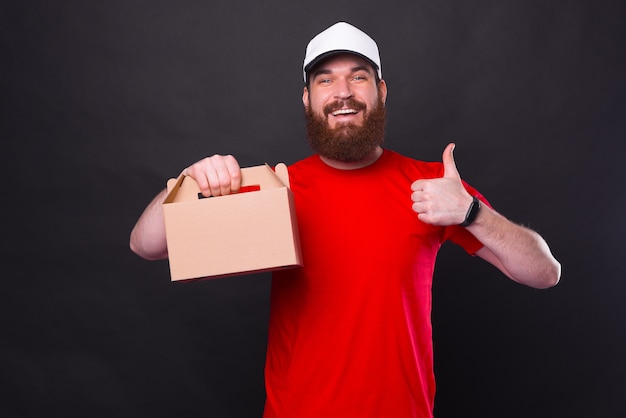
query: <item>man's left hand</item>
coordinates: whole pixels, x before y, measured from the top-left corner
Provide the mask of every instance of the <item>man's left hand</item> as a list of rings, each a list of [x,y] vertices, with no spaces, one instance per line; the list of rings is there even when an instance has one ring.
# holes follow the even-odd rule
[[[455,163],[453,153],[455,143],[450,143],[444,150],[442,157],[444,168],[444,174],[442,178],[416,180],[411,187],[413,192],[411,196],[413,202],[412,209],[417,213],[420,220],[426,223],[440,226],[457,225],[463,222],[473,197],[465,190]]]

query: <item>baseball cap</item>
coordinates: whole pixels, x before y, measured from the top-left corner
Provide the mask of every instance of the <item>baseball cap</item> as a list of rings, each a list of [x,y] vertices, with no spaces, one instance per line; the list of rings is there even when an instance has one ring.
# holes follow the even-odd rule
[[[316,64],[322,60],[330,56],[341,53],[351,53],[363,57],[373,64],[378,74],[378,77],[382,79],[381,65],[378,47],[376,43],[369,35],[357,28],[345,22],[338,22],[315,36],[307,45],[303,67],[303,77],[306,84],[308,71]]]

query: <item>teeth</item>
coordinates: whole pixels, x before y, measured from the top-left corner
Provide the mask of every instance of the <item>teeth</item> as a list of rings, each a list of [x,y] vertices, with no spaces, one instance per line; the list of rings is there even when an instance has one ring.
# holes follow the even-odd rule
[[[355,114],[358,112],[354,109],[341,109],[333,112],[332,113],[333,116],[349,114]]]

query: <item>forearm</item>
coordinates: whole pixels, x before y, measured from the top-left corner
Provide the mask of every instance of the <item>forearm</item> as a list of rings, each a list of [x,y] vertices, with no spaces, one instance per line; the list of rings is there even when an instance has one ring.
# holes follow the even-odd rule
[[[146,208],[135,225],[130,235],[130,247],[132,251],[143,258],[150,260],[164,259],[168,257],[165,231],[165,227],[162,206],[164,200],[167,194],[166,190],[163,190],[154,198]]]
[[[546,288],[556,285],[560,279],[561,269],[560,263],[554,258],[545,240],[536,232],[512,222],[483,204],[475,220],[467,229],[486,246],[476,254],[500,268],[508,277],[520,283],[537,288]]]

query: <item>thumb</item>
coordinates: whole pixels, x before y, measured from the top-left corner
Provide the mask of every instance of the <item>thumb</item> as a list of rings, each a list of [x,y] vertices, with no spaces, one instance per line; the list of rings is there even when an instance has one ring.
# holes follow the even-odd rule
[[[457,169],[454,158],[453,152],[455,148],[455,143],[450,143],[445,149],[443,153],[442,157],[444,168],[444,173],[443,178],[459,178],[460,180],[460,175]]]

